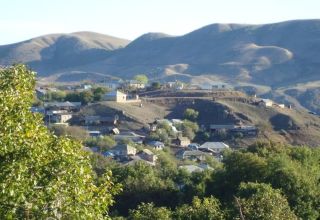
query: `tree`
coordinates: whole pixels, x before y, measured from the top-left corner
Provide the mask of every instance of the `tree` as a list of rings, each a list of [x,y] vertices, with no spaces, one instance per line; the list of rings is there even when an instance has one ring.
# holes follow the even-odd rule
[[[51,99],[50,101],[54,100],[55,101],[64,101],[65,97],[66,97],[66,93],[62,91],[57,91],[55,92],[51,92]]]
[[[250,220],[271,220],[269,219],[280,220],[284,219],[291,220],[298,219],[293,212],[292,212],[286,199],[281,193],[281,191],[277,189],[273,189],[270,185],[261,183],[242,183],[239,190],[238,195],[240,198],[238,201],[240,207],[243,215],[245,219]]]
[[[184,112],[183,117],[184,115],[184,118],[189,120],[192,121],[196,121],[197,117],[198,119],[199,112],[193,109],[189,108],[187,108]]]
[[[160,82],[152,82],[151,87],[153,90],[157,90],[161,88],[161,86]]]
[[[102,136],[98,137],[93,137],[86,140],[86,145],[90,147],[99,147],[100,151],[100,152],[104,152],[104,151],[108,150],[116,145],[116,141],[110,136]]]
[[[135,76],[134,79],[135,80],[143,84],[147,84],[148,82],[148,77],[146,75],[142,74],[139,74]]]
[[[30,113],[29,109],[33,100],[35,80],[35,73],[30,71],[23,65],[17,65],[0,71],[0,164],[0,219],[45,219],[49,218],[60,219],[104,219],[108,214],[108,208],[113,202],[113,195],[119,190],[110,179],[110,173],[105,174],[103,180],[99,185],[95,184],[94,174],[91,168],[88,152],[84,151],[82,145],[70,139],[57,137],[51,134],[43,124],[41,115]]]
[[[79,140],[83,140],[89,137],[89,135],[87,131],[81,127],[75,126],[56,125],[51,125],[49,128],[55,135],[60,136],[67,136],[74,139]]]
[[[194,197],[193,202],[192,200],[192,205],[184,205],[178,208],[177,209],[174,214],[174,219],[183,220],[189,219],[192,220],[210,220],[212,219],[217,220],[221,219],[221,220],[225,219],[225,214],[220,208],[220,204],[219,200],[213,197],[204,198],[203,200],[199,199],[198,197]]]
[[[153,219],[162,220],[170,220],[171,218],[171,214],[172,214],[170,210],[164,207],[155,207],[153,203],[141,203],[143,204],[139,205],[137,209],[133,210],[130,211],[129,219],[136,220],[149,220]]]
[[[102,101],[103,97],[106,92],[108,92],[108,89],[103,87],[99,87],[92,89],[92,90],[94,98],[94,101]]]
[[[92,92],[90,91],[84,91],[79,93],[80,102],[84,105],[89,104],[87,103],[93,102],[94,98],[94,96]]]

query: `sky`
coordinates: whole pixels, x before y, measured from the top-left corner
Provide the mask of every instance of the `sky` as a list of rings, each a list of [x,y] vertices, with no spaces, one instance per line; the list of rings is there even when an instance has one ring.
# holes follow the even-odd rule
[[[18,42],[42,35],[53,33],[68,33],[80,31],[92,31],[126,39],[133,40],[143,34],[150,32],[161,32],[173,35],[182,35],[209,24],[216,23],[234,23],[257,24],[271,23],[297,19],[320,19],[320,0],[0,0],[0,6],[1,10],[0,17],[0,45]]]

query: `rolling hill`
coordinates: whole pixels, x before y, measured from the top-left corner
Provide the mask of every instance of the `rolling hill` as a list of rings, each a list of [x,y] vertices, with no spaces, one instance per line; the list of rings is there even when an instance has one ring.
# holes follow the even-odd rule
[[[255,90],[257,94],[273,98],[277,100],[314,110],[320,113],[320,109],[316,103],[320,103],[317,90],[318,86],[313,86],[311,90],[307,90],[310,83],[320,80],[320,19],[316,20],[295,20],[277,23],[260,25],[238,24],[212,24],[186,34],[182,36],[172,36],[162,33],[147,33],[131,42],[126,40],[91,32],[80,32],[68,34],[52,34],[9,45],[0,46],[0,65],[8,65],[19,62],[27,63],[31,67],[38,72],[38,76],[47,81],[66,81],[99,80],[108,76],[114,76],[124,78],[130,78],[139,73],[145,73],[152,79],[161,81],[178,80],[193,83],[200,83],[218,80],[228,82],[240,88],[248,88]],[[295,93],[292,89],[296,89]]]
[[[60,72],[61,69],[70,68],[73,70],[77,70],[79,66],[105,59],[111,55],[113,51],[125,47],[130,41],[92,32],[75,32],[77,33],[65,34],[54,34],[38,37],[18,43],[8,45],[0,46],[0,65],[8,65],[20,62],[27,64],[38,72],[39,76],[45,76]]]
[[[69,34],[56,34],[39,37],[19,43],[8,45],[0,46],[0,65],[6,65],[16,62],[22,62],[26,63],[39,72],[40,76],[45,76],[59,74],[68,74],[75,72],[113,75],[123,77],[129,77],[142,72],[146,73],[152,78],[165,79],[175,74],[178,79],[183,73],[185,81],[192,81],[194,76],[205,75],[214,76],[221,80],[235,83],[242,82],[272,86],[281,86],[310,81],[319,79],[320,59],[318,55],[320,50],[320,20],[295,20],[285,22],[261,25],[223,24],[214,24],[206,26],[182,36],[172,36],[161,33],[151,33],[145,34],[131,42],[113,37],[90,32],[80,32]]]

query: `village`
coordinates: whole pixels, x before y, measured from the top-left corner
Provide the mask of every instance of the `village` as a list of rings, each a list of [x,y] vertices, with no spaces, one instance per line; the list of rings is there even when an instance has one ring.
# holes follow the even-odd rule
[[[292,108],[276,103],[269,99],[263,99],[253,96],[248,99],[233,95],[237,93],[231,86],[225,83],[218,83],[202,88],[198,85],[188,85],[181,82],[169,82],[161,84],[157,82],[150,84],[136,80],[123,81],[119,80],[106,80],[96,84],[85,84],[73,86],[65,86],[58,88],[47,86],[36,87],[36,95],[39,102],[32,107],[31,111],[42,114],[47,127],[57,133],[71,135],[76,134],[84,144],[86,150],[99,154],[125,165],[129,165],[141,161],[152,166],[156,166],[159,151],[169,152],[180,162],[180,168],[185,168],[188,172],[201,171],[212,168],[207,163],[208,159],[222,162],[223,152],[234,149],[223,141],[239,137],[245,137],[254,139],[259,133],[259,128],[252,124],[245,124],[240,120],[235,120],[233,124],[227,120],[216,123],[209,121],[205,123],[198,123],[197,119],[199,112],[191,108],[185,108],[181,118],[175,118],[171,117],[165,118],[156,117],[151,120],[138,123],[141,127],[133,128],[127,125],[140,120],[126,111],[126,107],[133,106],[142,113],[147,103],[157,103],[177,101],[184,103],[193,103],[197,100],[214,100],[220,98],[243,101],[262,108]],[[124,110],[119,109],[111,111],[99,112],[96,107],[101,103],[109,103],[122,105]],[[110,143],[103,143],[106,138]]]

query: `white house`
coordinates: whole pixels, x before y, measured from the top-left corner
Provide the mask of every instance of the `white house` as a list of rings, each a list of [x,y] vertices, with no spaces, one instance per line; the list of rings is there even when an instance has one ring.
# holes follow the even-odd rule
[[[114,90],[116,91],[112,91],[107,93],[103,96],[103,100],[106,101],[125,102],[126,102],[127,98],[127,95],[126,94],[119,91],[120,90]]]
[[[259,105],[266,107],[272,107],[273,105],[273,101],[269,99],[261,99],[259,103]]]
[[[145,88],[145,84],[140,82],[136,80],[130,80],[126,82],[125,85],[130,88],[139,89],[143,89]]]

